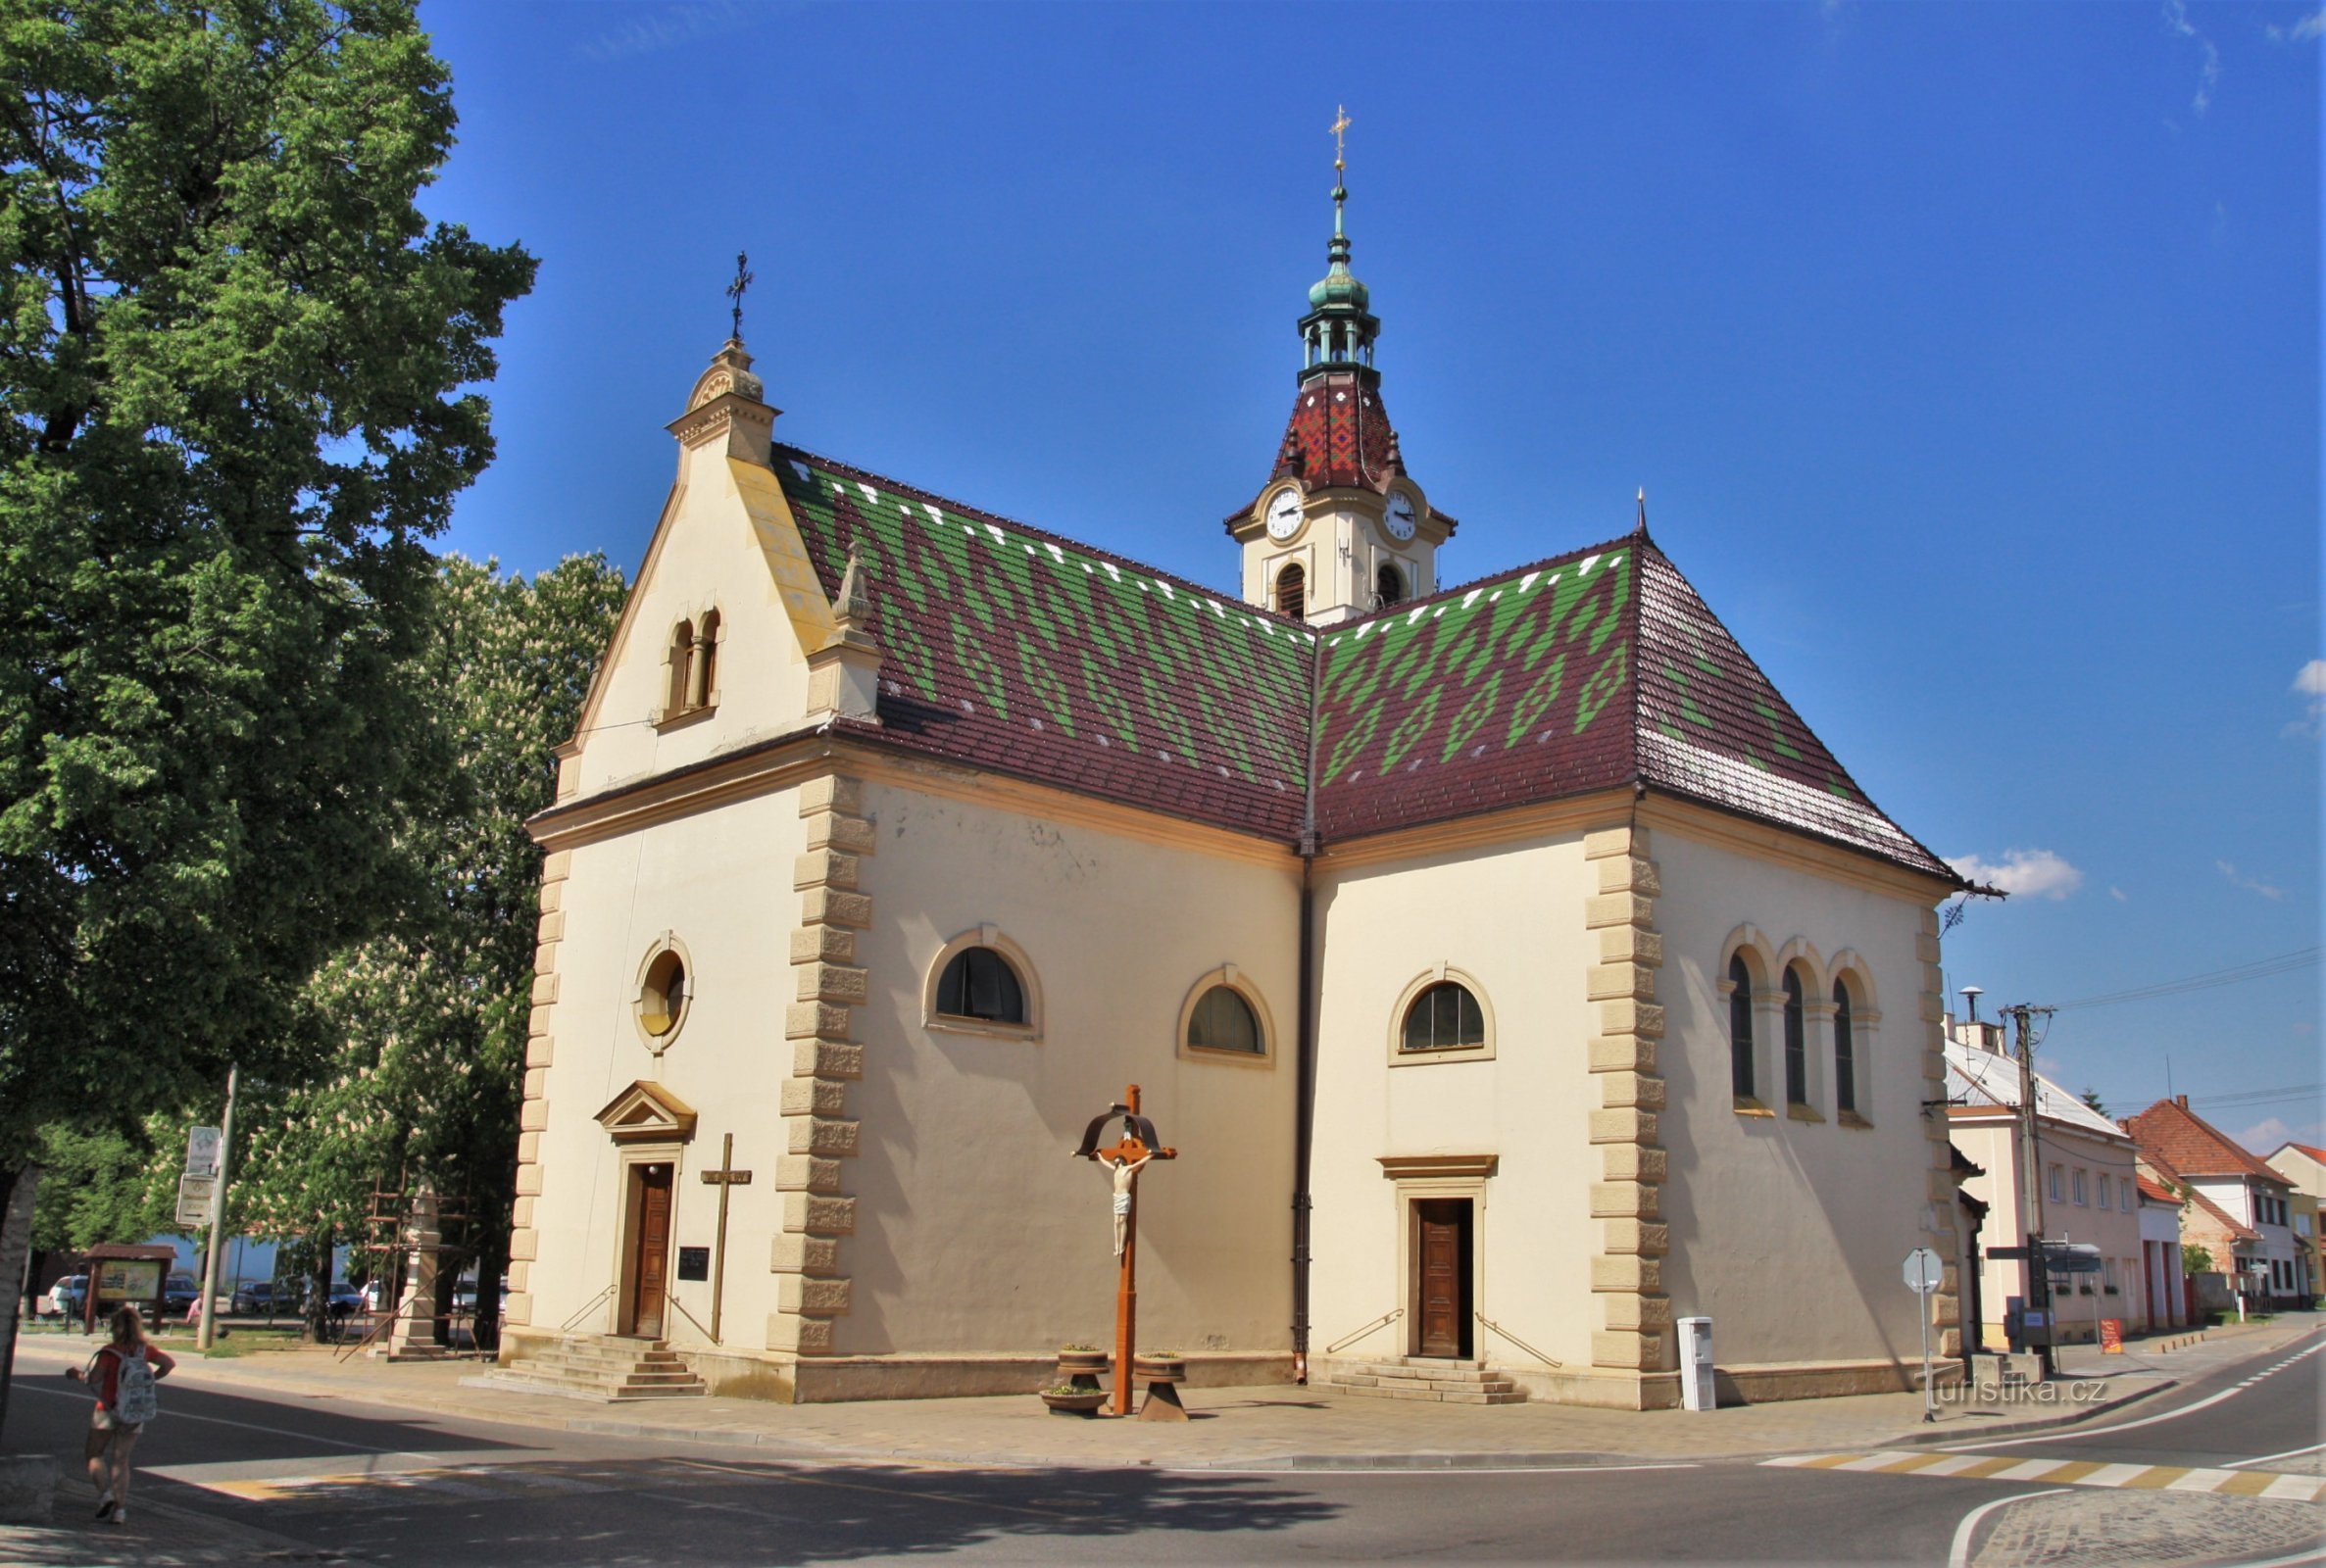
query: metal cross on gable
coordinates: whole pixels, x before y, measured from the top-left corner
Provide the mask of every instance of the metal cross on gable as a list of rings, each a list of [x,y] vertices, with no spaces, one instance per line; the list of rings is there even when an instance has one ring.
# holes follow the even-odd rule
[[[738,251],[735,275],[723,292],[731,301],[731,337],[741,340],[741,321],[744,295],[756,276],[747,268],[747,253]]]

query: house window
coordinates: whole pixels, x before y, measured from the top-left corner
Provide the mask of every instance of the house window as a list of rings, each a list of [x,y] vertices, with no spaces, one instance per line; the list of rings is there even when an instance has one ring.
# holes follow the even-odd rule
[[[1395,564],[1385,563],[1379,566],[1376,579],[1377,608],[1385,608],[1402,603],[1407,598],[1407,589],[1403,574]]]
[[[2112,1183],[2109,1176],[2103,1174],[2099,1177],[2097,1206],[2103,1210],[2111,1208]]]
[[[2073,1173],[2074,1202],[2079,1205],[2087,1205],[2087,1171],[2078,1167]]]
[[[1835,1103],[1839,1111],[1853,1113],[1857,1110],[1856,1091],[1856,1056],[1852,1001],[1847,985],[1838,979],[1833,988],[1832,999],[1835,1009],[1833,1021],[1835,1068]]]
[[[688,692],[690,710],[710,707],[715,695],[716,662],[720,622],[719,613],[715,608],[704,614],[697,630]]]
[[[1279,613],[1297,619],[1305,617],[1306,593],[1306,570],[1298,562],[1282,567],[1275,580],[1275,608]]]
[[[2109,1258],[2103,1260],[2103,1280],[2106,1290],[2112,1294],[2118,1289],[2117,1259]]]
[[[1021,1026],[1027,1022],[1024,989],[1015,969],[1001,954],[987,947],[969,947],[955,955],[939,977],[935,1008],[943,1016]]]
[[[1192,1048],[1259,1054],[1264,1050],[1259,1021],[1248,1002],[1228,985],[1212,985],[1198,1002],[1189,1019],[1186,1044]]]
[[[1755,1099],[1752,974],[1741,953],[1732,956],[1728,970],[1730,986],[1729,1018],[1733,1095],[1738,1101]]]
[[[2062,1167],[2054,1164],[2049,1171],[2049,1197],[2052,1201],[2060,1202],[2065,1200],[2064,1175]]]
[[[674,716],[687,710],[694,643],[694,632],[691,620],[680,619],[673,628],[668,653],[666,717]]]
[[[1485,1046],[1484,1016],[1475,996],[1462,985],[1447,979],[1428,986],[1410,1003],[1402,1024],[1401,1050],[1410,1053],[1473,1049]]]
[[[1782,977],[1785,1090],[1788,1104],[1806,1104],[1807,1101],[1804,990],[1799,968],[1789,965]]]

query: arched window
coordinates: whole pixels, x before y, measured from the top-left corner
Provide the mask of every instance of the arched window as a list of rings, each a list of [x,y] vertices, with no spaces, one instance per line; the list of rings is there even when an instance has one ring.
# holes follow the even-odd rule
[[[1393,563],[1383,563],[1378,569],[1376,581],[1376,596],[1380,607],[1385,608],[1402,603],[1407,597],[1406,583],[1400,568]]]
[[[714,609],[704,613],[695,641],[695,654],[689,685],[689,708],[700,709],[709,706],[714,698],[718,643],[721,618],[718,610]]]
[[[1789,965],[1782,976],[1785,1094],[1788,1104],[1807,1104],[1805,1004],[1804,990],[1799,967]]]
[[[1728,970],[1730,986],[1730,1024],[1733,1095],[1741,1101],[1756,1098],[1752,972],[1740,953],[1732,956]]]
[[[1250,1004],[1231,987],[1221,984],[1210,987],[1198,1001],[1189,1018],[1186,1043],[1191,1048],[1260,1054],[1264,1049],[1259,1022]]]
[[[1409,1053],[1480,1048],[1485,1044],[1485,1022],[1478,1001],[1467,988],[1454,981],[1440,981],[1423,989],[1409,1007],[1402,1026],[1401,1049]]]
[[[987,947],[969,947],[955,955],[939,978],[935,1006],[938,1013],[954,1017],[1015,1025],[1027,1023],[1024,990],[1017,975],[1003,955]]]
[[[1305,617],[1306,593],[1305,588],[1305,569],[1298,562],[1282,567],[1275,580],[1276,608],[1279,613],[1296,619]]]
[[[1847,984],[1837,979],[1833,987],[1832,1000],[1835,1008],[1833,1022],[1835,1068],[1835,1103],[1839,1111],[1855,1113],[1857,1109],[1856,1096],[1856,1064],[1852,1000]]]
[[[673,628],[668,656],[667,716],[674,716],[687,710],[694,643],[694,633],[691,621],[681,618]]]

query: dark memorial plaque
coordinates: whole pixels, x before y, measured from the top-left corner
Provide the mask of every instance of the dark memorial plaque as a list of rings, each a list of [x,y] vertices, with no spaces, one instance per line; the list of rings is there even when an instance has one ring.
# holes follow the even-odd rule
[[[682,1281],[706,1281],[710,1278],[711,1250],[706,1247],[682,1247],[678,1249],[677,1278]]]

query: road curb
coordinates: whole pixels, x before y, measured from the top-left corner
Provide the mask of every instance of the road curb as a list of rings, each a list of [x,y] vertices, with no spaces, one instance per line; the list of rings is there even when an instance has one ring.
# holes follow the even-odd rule
[[[1994,1426],[1919,1429],[1890,1441],[1884,1447],[1908,1447],[1941,1444],[1973,1443],[2078,1426],[2124,1409],[2180,1386],[2180,1380],[2168,1378],[2111,1398],[2069,1408],[2055,1415],[2023,1419]]]

